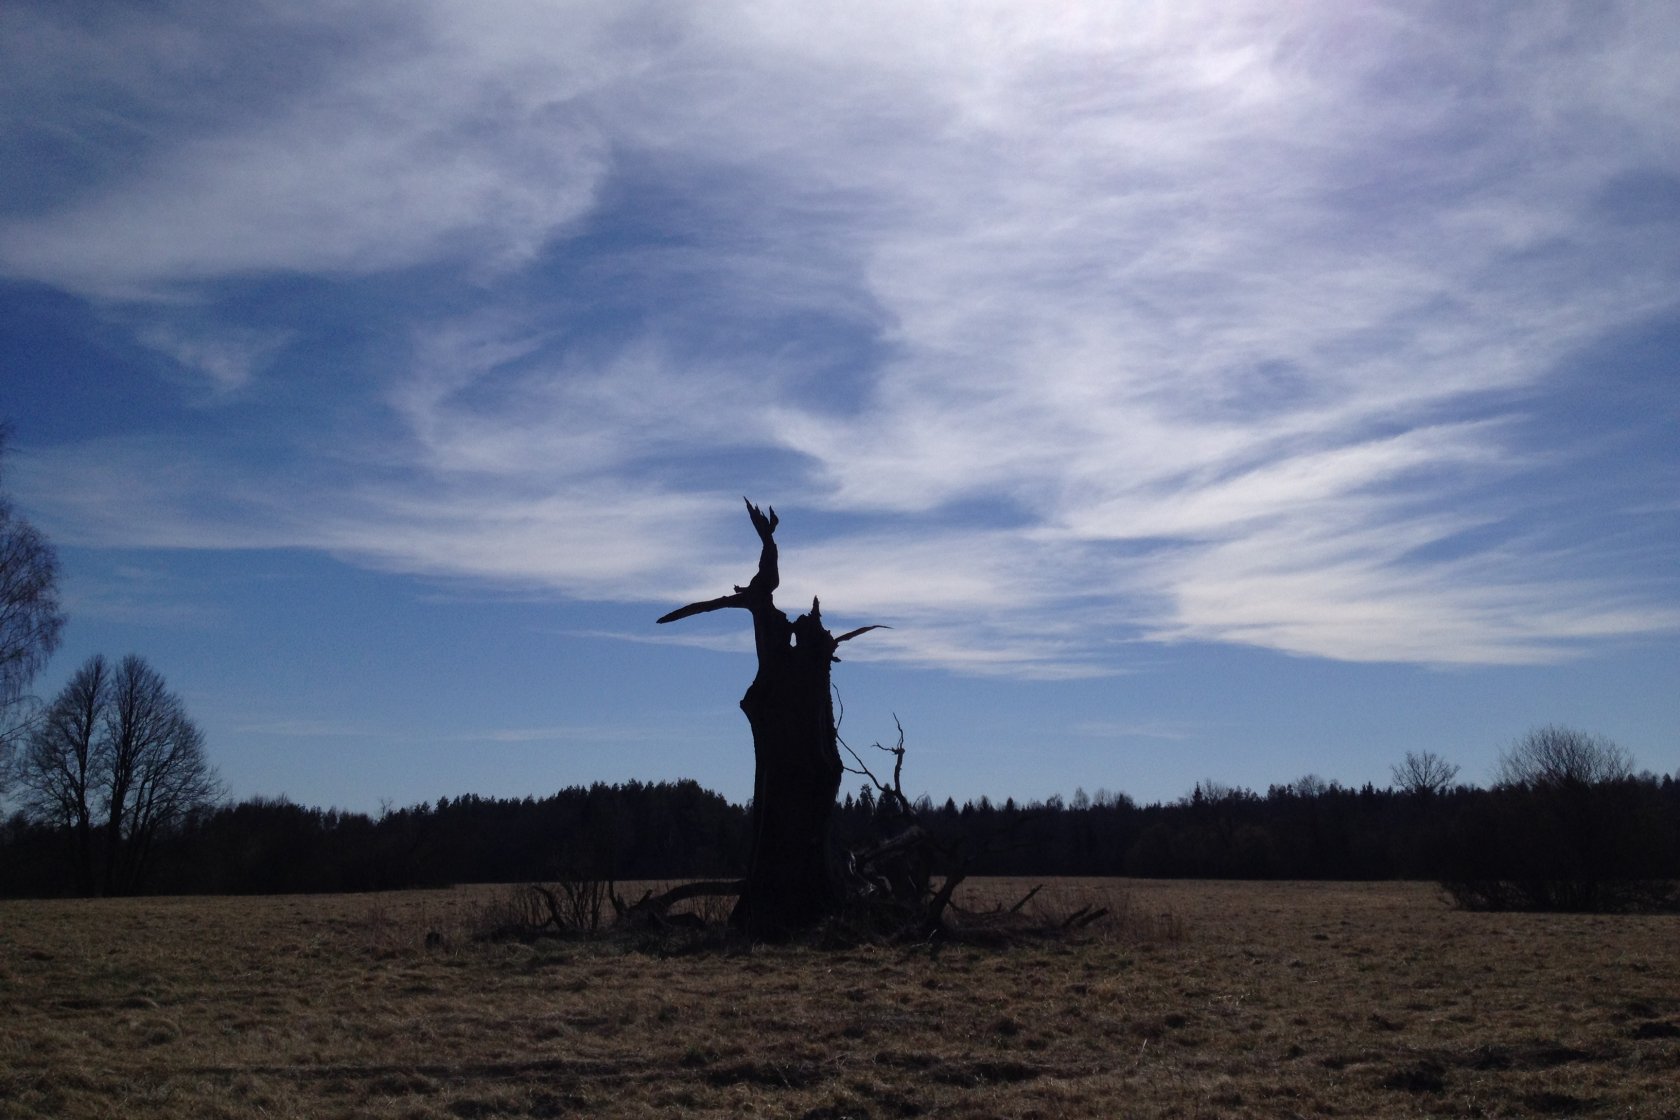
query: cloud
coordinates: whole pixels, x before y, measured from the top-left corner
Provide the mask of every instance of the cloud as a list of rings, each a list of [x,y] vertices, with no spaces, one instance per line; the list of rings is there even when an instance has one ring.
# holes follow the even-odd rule
[[[247,386],[258,373],[267,366],[290,336],[285,332],[231,331],[191,332],[161,322],[142,326],[136,336],[142,344],[171,358],[207,390],[211,399],[219,400]]]
[[[91,131],[80,98],[54,99],[60,83],[86,88],[64,55],[98,58],[135,54],[103,79],[110,108],[142,135],[151,115],[173,126],[165,138],[110,145],[133,159],[133,171],[65,205],[0,227],[0,258],[7,273],[105,297],[148,298],[225,276],[280,271],[353,275],[399,268],[453,253],[493,269],[527,262],[550,236],[588,210],[604,167],[604,138],[575,108],[597,78],[592,52],[591,19],[555,25],[562,13],[527,7],[521,22],[533,38],[502,37],[482,9],[483,31],[472,33],[449,5],[414,7],[411,24],[376,5],[355,24],[335,5],[305,5],[291,19],[272,9],[259,18],[181,3],[144,22],[119,9],[91,17],[95,29],[73,34],[35,8],[16,17],[20,32],[10,52],[27,99],[44,117],[25,126],[36,135],[63,129],[88,142]],[[270,55],[259,62],[270,72],[294,65],[314,78],[298,89],[232,90],[246,105],[193,121],[184,102],[204,97],[196,81],[248,53],[261,35]],[[37,60],[29,49],[46,42],[58,59]]]
[[[227,612],[219,606],[202,602],[198,589],[158,568],[131,564],[123,564],[102,572],[81,571],[65,586],[64,607],[74,619],[94,619],[141,627],[163,626],[208,632],[228,622]]]
[[[349,18],[327,6],[265,26],[297,77],[254,84],[204,120],[183,108],[193,83],[174,56],[246,58],[249,20],[185,6],[159,26],[117,17],[73,36],[37,8],[21,19],[37,59],[19,71],[40,124],[137,157],[81,176],[61,206],[38,200],[0,219],[0,269],[141,309],[187,295],[230,321],[199,335],[143,326],[140,338],[230,388],[305,360],[306,326],[280,351],[217,293],[222,281],[299,273],[355,298],[424,268],[451,276],[448,297],[399,301],[376,326],[400,351],[356,372],[357,447],[280,492],[260,471],[130,443],[88,466],[81,447],[39,457],[33,477],[68,539],[207,547],[302,545],[392,570],[465,576],[589,598],[671,602],[713,595],[751,573],[738,493],[783,506],[790,604],[819,591],[837,616],[894,624],[847,653],[974,672],[1061,676],[1116,672],[1138,641],[1228,641],[1346,660],[1518,664],[1563,658],[1595,641],[1673,632],[1672,581],[1612,576],[1655,530],[1563,548],[1544,476],[1592,436],[1527,422],[1572,353],[1628,324],[1673,314],[1678,266],[1656,229],[1672,225],[1680,88],[1660,59],[1677,23],[1630,6],[1583,16],[1553,7],[1517,16],[1381,5],[944,6],[934,5],[503,5],[488,15],[439,4]],[[92,127],[89,100],[157,129],[121,143]],[[121,42],[134,52],[92,91],[64,61],[114,57]],[[1656,488],[1628,497],[1626,514],[1662,506]]]

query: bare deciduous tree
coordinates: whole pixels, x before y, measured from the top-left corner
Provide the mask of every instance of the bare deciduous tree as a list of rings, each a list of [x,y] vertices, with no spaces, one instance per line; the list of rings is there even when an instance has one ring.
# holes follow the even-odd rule
[[[35,817],[64,829],[72,836],[74,872],[78,893],[91,894],[94,888],[94,828],[103,751],[102,726],[110,685],[110,670],[103,656],[95,655],[77,671],[49,708],[25,746],[20,765],[25,809]]]
[[[1495,788],[1489,792],[1490,818],[1479,834],[1456,846],[1462,856],[1444,884],[1460,903],[1472,908],[1555,910],[1586,912],[1671,910],[1680,905],[1680,884],[1672,879],[1672,864],[1664,857],[1671,825],[1662,805],[1634,780],[1633,757],[1607,738],[1558,726],[1534,729],[1502,754]]]
[[[26,804],[37,818],[64,827],[73,839],[78,886],[86,892],[95,887],[95,863],[100,865],[96,884],[107,894],[137,890],[143,881],[158,832],[214,800],[219,785],[204,753],[203,735],[159,673],[138,656],[126,656],[114,669],[97,654],[74,675],[30,738],[19,768]]]
[[[1628,779],[1633,773],[1633,760],[1625,750],[1605,737],[1555,725],[1549,725],[1531,731],[1501,755],[1497,776],[1499,785],[1533,788],[1550,788],[1592,786]]]
[[[1437,796],[1446,792],[1459,772],[1459,767],[1432,751],[1425,750],[1420,752],[1408,751],[1401,762],[1391,767],[1391,773],[1394,786],[1401,791],[1419,798]]]
[[[8,764],[16,745],[25,738],[34,721],[36,705],[28,694],[29,685],[57,647],[64,622],[57,591],[57,558],[49,542],[28,521],[16,513],[6,496],[0,493],[0,791],[4,790]],[[4,452],[5,429],[0,426],[0,455]]]
[[[119,664],[113,678],[105,721],[106,763],[106,855],[105,888],[108,893],[133,891],[142,879],[158,828],[180,821],[188,811],[206,805],[215,798],[219,785],[204,755],[202,732],[186,713],[182,700],[167,687],[162,677],[139,656],[129,655]]]

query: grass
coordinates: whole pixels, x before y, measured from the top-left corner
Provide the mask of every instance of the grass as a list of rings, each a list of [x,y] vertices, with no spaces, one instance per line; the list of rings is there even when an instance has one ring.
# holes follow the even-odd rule
[[[719,948],[668,956],[607,941],[484,942],[471,935],[505,887],[363,896],[0,902],[0,1117],[209,1117],[786,1116],[833,1120],[843,1117],[1356,1116],[1680,1116],[1680,917],[1476,914],[1449,909],[1434,888],[1415,884],[1170,883],[1060,880],[1034,900],[1052,914],[1097,902],[1115,913],[1077,938],[994,948]],[[1018,899],[1025,884],[977,881],[964,904]]]

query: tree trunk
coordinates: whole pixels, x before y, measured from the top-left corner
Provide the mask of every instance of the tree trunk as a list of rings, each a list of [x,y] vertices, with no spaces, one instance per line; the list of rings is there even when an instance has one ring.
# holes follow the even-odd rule
[[[748,501],[747,509],[763,546],[758,571],[746,587],[736,587],[733,594],[683,607],[657,620],[663,623],[727,607],[746,608],[753,616],[758,672],[740,704],[751,725],[755,757],[751,847],[745,884],[731,921],[755,939],[777,940],[814,925],[833,911],[841,898],[830,825],[842,774],[830,684],[830,670],[839,643],[875,627],[864,627],[835,638],[822,625],[819,602],[813,600],[811,612],[792,622],[772,601],[779,579],[777,548],[772,536],[778,520],[772,507],[766,515]]]
[[[836,741],[829,670],[835,644],[814,610],[790,625],[780,611],[773,612],[781,630],[793,634],[792,645],[785,638],[768,649],[760,642],[758,673],[740,704],[752,727],[755,761],[751,846],[746,884],[732,920],[755,937],[776,938],[813,925],[831,911],[839,896],[829,829],[842,772]]]

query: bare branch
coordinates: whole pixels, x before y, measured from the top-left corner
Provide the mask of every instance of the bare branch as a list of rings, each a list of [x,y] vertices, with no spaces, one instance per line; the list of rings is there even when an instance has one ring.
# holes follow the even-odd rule
[[[836,646],[869,631],[877,629],[890,629],[891,627],[885,624],[873,624],[854,629],[839,636],[834,639]]]
[[[1098,907],[1088,904],[1076,910],[1063,921],[1061,928],[1065,931],[1082,929],[1107,916],[1109,912],[1106,907]]]
[[[743,498],[753,525],[761,541],[761,553],[758,570],[746,587],[736,586],[736,593],[758,593],[767,600],[779,585],[778,550],[772,535],[780,520],[771,506],[767,516],[749,500]]]
[[[1029,901],[1042,890],[1042,884],[1037,884],[1030,889],[1026,894],[1009,908],[1009,913],[1019,913]]]
[[[767,515],[748,500],[744,499],[752,522],[762,544],[758,570],[747,586],[735,586],[733,593],[713,599],[695,602],[667,613],[656,621],[662,624],[721,609],[739,607],[753,611],[756,617],[761,611],[774,611],[773,593],[779,584],[778,553],[772,534],[779,521],[772,506]]]
[[[639,902],[633,909],[647,908],[662,912],[677,903],[696,897],[724,897],[739,896],[745,888],[745,880],[712,880],[694,881],[673,887],[659,895]]]
[[[901,776],[906,751],[904,745],[904,732],[902,726],[895,713],[894,718],[897,735],[897,740],[895,746],[891,748],[884,748],[894,755],[893,785],[894,791],[901,805],[908,811],[908,800],[902,789]]]
[[[695,615],[731,607],[748,607],[747,597],[744,592],[739,591],[733,594],[710,600],[693,603],[669,612],[657,620],[658,625],[675,621]]]
[[[959,871],[954,871],[946,875],[940,888],[928,905],[923,931],[923,936],[931,936],[943,926],[943,914],[950,905],[956,887],[965,880],[966,875]]]

